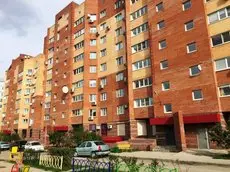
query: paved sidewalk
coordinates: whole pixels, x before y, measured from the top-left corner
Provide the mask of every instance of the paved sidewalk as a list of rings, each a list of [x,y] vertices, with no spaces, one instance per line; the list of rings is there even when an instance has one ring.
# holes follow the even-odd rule
[[[175,162],[177,161],[183,164],[187,164],[202,165],[200,164],[209,165],[219,165],[223,166],[230,167],[230,160],[218,159],[213,159],[211,155],[210,157],[210,154],[225,154],[228,152],[226,151],[213,151],[207,150],[206,152],[202,152],[190,150],[186,152],[171,153],[173,152],[156,152],[144,151],[130,152],[116,153],[112,155],[131,157],[135,157],[139,159],[148,160],[154,159],[161,160],[167,162]],[[203,155],[206,154],[208,155]]]

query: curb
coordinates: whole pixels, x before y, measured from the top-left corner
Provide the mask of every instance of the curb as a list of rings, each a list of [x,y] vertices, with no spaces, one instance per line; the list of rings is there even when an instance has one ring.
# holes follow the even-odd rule
[[[115,154],[111,154],[111,155],[115,155],[121,157],[137,158],[140,160],[158,160],[166,162],[174,163],[178,163],[190,165],[209,165],[216,166],[229,167],[230,169],[230,164],[220,163],[214,163],[206,162],[190,161],[178,160],[178,159],[176,160],[172,159],[172,160],[161,158],[148,158],[140,157],[128,156],[124,156]]]

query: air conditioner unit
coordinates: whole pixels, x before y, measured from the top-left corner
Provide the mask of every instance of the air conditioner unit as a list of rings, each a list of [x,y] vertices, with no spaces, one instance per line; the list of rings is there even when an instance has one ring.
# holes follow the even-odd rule
[[[93,121],[94,117],[92,116],[91,115],[88,119],[88,121]]]
[[[101,128],[100,124],[99,126],[98,124],[96,127],[96,130],[100,130]]]
[[[107,125],[108,130],[109,129],[112,129],[112,125]]]
[[[128,105],[124,105],[124,108],[127,109],[128,107]]]
[[[91,102],[92,107],[93,106],[96,106],[96,102]]]

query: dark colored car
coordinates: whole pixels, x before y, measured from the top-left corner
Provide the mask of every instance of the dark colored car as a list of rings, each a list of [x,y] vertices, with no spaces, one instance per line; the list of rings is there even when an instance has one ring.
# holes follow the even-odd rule
[[[12,147],[17,146],[18,147],[18,151],[24,151],[25,147],[25,146],[27,142],[26,140],[18,140],[20,141],[16,141],[11,144],[10,149],[10,151]]]

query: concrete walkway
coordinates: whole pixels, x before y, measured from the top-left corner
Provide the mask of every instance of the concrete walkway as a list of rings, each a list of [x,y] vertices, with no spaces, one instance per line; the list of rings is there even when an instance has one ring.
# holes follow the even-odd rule
[[[228,152],[226,151],[220,150],[222,151],[212,150],[208,150],[200,152],[201,151],[193,150],[189,150],[185,152],[172,153],[170,152],[153,152],[145,151],[129,152],[117,153],[113,153],[113,155],[131,157],[135,157],[139,159],[145,160],[149,160],[154,159],[161,160],[165,162],[179,162],[183,164],[206,165],[219,165],[223,166],[230,167],[230,160],[218,159],[213,159],[213,155],[221,154],[225,154]]]

